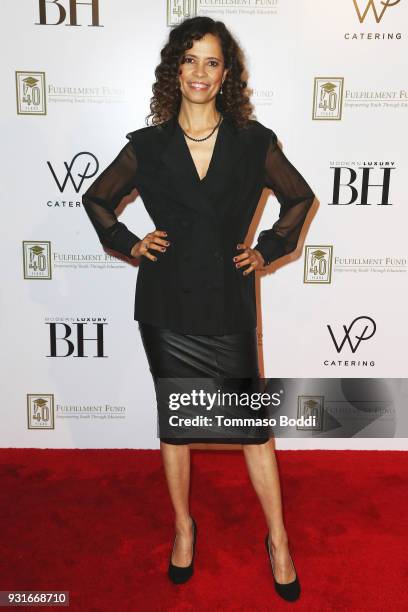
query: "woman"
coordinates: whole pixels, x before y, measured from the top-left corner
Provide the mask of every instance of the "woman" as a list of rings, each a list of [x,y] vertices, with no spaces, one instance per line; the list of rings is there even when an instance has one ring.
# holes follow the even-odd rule
[[[157,393],[159,418],[164,414],[164,403],[159,401],[159,379],[169,381],[199,377],[230,378],[259,376],[257,356],[255,278],[254,272],[295,249],[307,213],[314,199],[313,191],[277,145],[276,133],[250,117],[252,109],[246,90],[242,52],[224,24],[207,17],[188,18],[170,31],[169,40],[162,50],[150,107],[153,124],[126,134],[129,141],[83,196],[82,201],[102,244],[141,262],[137,280],[134,318],[139,321],[139,328]],[[235,437],[210,439],[214,441],[241,442],[250,477],[265,514],[268,530],[265,542],[278,594],[289,601],[299,598],[300,585],[288,546],[288,539],[283,519],[279,479],[273,441],[269,435],[251,430],[235,432]],[[188,443],[208,438],[194,438],[192,429],[186,427],[181,434],[160,434],[162,459],[175,516],[175,538],[167,572],[174,583],[184,582],[192,576],[197,527],[189,511],[190,456]],[[116,218],[115,208],[136,187],[156,228],[141,239]],[[272,188],[280,204],[280,217],[272,228],[261,232],[253,249],[244,240],[264,186]]]

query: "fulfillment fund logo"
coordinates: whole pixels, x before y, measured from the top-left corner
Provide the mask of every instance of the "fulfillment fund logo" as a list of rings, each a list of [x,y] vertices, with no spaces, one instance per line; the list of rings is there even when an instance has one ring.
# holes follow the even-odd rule
[[[27,394],[27,417],[28,429],[54,429],[54,394]]]
[[[324,246],[320,245],[305,245],[304,272],[303,283],[312,283],[327,284],[331,283],[333,251],[333,246],[331,245]]]
[[[315,77],[314,82],[313,107],[313,120],[341,120],[342,114],[344,79],[343,77]]]
[[[167,21],[166,19],[167,26],[172,26],[176,25],[185,19],[193,17],[197,15],[197,0],[167,0]]]
[[[323,431],[324,401],[324,396],[318,396],[302,395],[298,397],[298,405],[297,418],[302,420],[306,423],[312,423],[308,425],[304,424],[297,424],[296,427],[299,430],[308,430]]]
[[[311,284],[330,284],[334,275],[338,273],[359,274],[363,276],[372,273],[384,278],[387,273],[400,272],[408,272],[408,260],[406,256],[396,256],[390,255],[384,256],[347,253],[346,254],[334,255],[334,250],[332,245],[306,245],[304,253],[304,273],[303,282]]]
[[[37,71],[15,71],[17,115],[47,115],[47,106],[51,103],[87,104],[120,103],[127,101],[127,93],[125,88],[106,83],[100,85],[90,84],[61,84],[57,85],[51,82],[46,85],[46,77],[45,72]]]
[[[127,417],[127,410],[126,406],[106,403],[104,404],[95,404],[87,402],[83,404],[73,403],[64,403],[54,402],[54,394],[27,394],[27,421],[28,429],[55,429],[55,420],[72,420],[81,422],[93,420],[109,422],[113,420],[125,420]]]
[[[51,256],[51,241],[23,241],[23,265],[24,279],[47,280],[52,279]]]
[[[122,260],[105,252],[99,253],[73,252],[56,251],[51,245],[51,241],[38,241],[33,240],[22,242],[23,250],[23,276],[25,280],[51,280],[54,276],[54,268],[63,268],[64,270],[79,271],[85,269],[93,270],[94,269],[110,271],[125,268],[127,264]],[[70,204],[60,201],[60,205]]]
[[[47,115],[46,100],[46,91],[45,72],[23,71],[15,71],[16,89],[17,115]]]

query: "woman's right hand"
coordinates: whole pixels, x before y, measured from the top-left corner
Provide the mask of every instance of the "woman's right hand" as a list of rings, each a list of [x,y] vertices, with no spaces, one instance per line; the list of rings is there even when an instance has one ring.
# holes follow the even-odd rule
[[[157,257],[153,255],[149,252],[149,249],[164,252],[166,251],[166,247],[170,244],[164,237],[168,236],[166,231],[156,230],[148,233],[143,239],[138,242],[132,247],[131,254],[132,257],[139,257],[144,256],[153,261],[157,261]]]

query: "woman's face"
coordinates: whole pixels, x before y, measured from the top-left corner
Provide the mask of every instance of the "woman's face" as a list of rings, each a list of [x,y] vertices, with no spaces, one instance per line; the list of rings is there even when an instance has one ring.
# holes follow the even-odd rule
[[[220,42],[218,38],[211,34],[207,34],[199,40],[194,41],[193,46],[184,53],[180,64],[179,75],[180,89],[183,96],[193,103],[206,103],[216,96],[227,73],[227,69],[224,69],[224,61]]]

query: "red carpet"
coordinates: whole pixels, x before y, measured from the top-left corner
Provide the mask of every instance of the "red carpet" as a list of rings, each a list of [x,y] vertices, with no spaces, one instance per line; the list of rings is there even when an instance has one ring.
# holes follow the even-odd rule
[[[165,574],[173,538],[172,512],[166,488],[159,451],[127,450],[71,450],[1,449],[1,499],[0,590],[33,590],[50,589],[70,591],[70,610],[116,612],[162,610],[282,610],[289,609],[324,611],[408,611],[408,540],[407,481],[408,453],[395,451],[277,451],[283,492],[285,520],[293,555],[303,590],[300,599],[294,603],[283,602],[275,593],[263,539],[266,531],[262,512],[247,475],[241,451],[192,451],[192,513],[197,523],[196,573],[186,585],[172,585]]]

